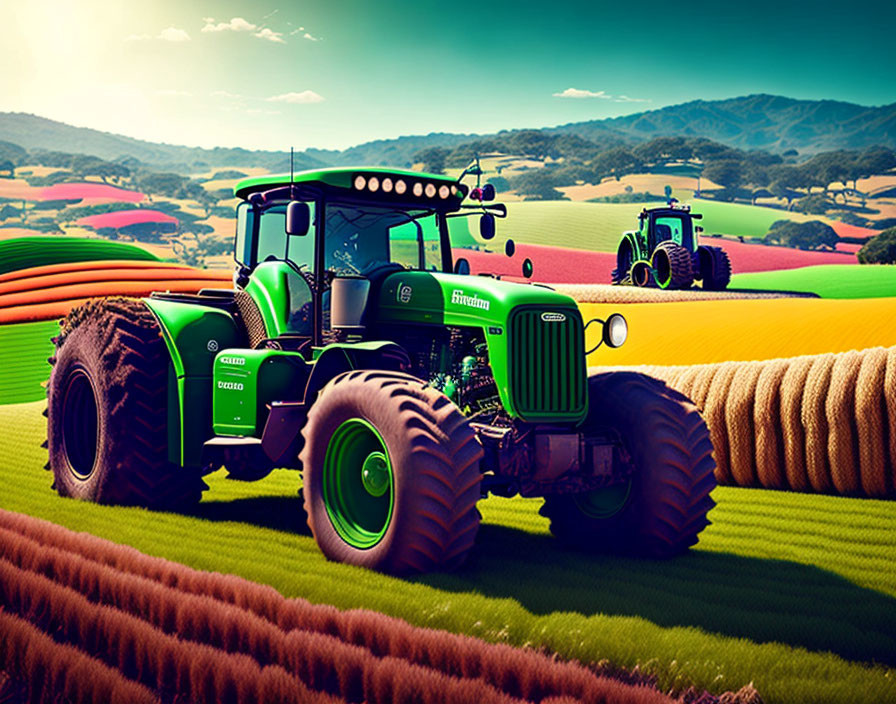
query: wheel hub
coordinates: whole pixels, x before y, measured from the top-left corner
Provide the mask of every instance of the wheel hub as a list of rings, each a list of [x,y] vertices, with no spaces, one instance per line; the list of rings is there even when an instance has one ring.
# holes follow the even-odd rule
[[[363,463],[361,472],[363,485],[369,494],[375,497],[380,497],[384,495],[388,489],[390,484],[390,474],[386,457],[383,452],[375,451],[367,456]]]

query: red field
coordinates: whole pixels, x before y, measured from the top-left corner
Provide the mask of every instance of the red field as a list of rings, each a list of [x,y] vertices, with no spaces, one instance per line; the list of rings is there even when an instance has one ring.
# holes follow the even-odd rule
[[[784,247],[750,244],[714,238],[701,237],[699,241],[703,244],[722,247],[729,255],[734,273],[756,272],[798,268],[808,266],[830,264],[857,264],[854,254],[846,252],[834,252],[806,251]]]
[[[545,282],[568,283],[610,283],[610,274],[615,265],[615,254],[529,244],[517,244],[514,256],[509,258],[504,254],[457,248],[453,250],[455,259],[463,257],[469,260],[473,274],[492,273],[510,280],[523,280],[521,268],[523,261],[527,258],[531,259],[534,265],[533,280]]]
[[[104,184],[92,183],[61,183],[48,187],[38,189],[35,200],[66,200],[89,199],[104,199],[114,202],[140,202],[146,199],[145,194]]]
[[[148,209],[135,209],[101,214],[85,217],[78,220],[76,224],[89,226],[97,229],[106,227],[119,228],[141,223],[169,223],[176,226],[179,222],[176,218],[160,211]]]

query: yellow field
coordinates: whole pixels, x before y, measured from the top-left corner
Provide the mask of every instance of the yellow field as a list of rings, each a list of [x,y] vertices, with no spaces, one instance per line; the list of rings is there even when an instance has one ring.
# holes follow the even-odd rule
[[[603,318],[613,312],[621,312],[629,322],[629,339],[621,348],[614,350],[603,347],[588,357],[588,365],[639,365],[643,364],[684,365],[730,361],[759,360],[896,345],[896,298],[846,300],[814,299],[740,300],[650,304],[579,304],[584,319]],[[598,343],[600,326],[595,324],[588,331],[586,342],[588,349]]]

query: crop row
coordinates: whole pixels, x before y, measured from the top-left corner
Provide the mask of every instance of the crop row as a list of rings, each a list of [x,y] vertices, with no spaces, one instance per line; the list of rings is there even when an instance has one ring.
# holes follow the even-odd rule
[[[673,701],[633,674],[628,682],[603,676],[577,663],[563,663],[536,651],[486,643],[470,637],[415,627],[395,618],[363,610],[344,612],[298,599],[286,599],[273,589],[230,576],[200,572],[117,545],[18,514],[0,511],[0,604],[12,614],[29,622],[167,700],[184,696],[196,701],[352,701],[557,702],[575,701],[652,702]],[[0,669],[22,668],[3,654]]]
[[[749,362],[732,362],[684,367],[636,367],[640,371],[661,379],[693,400],[702,411],[710,430],[717,465],[716,476],[719,483],[859,496],[890,497],[896,490],[896,347],[877,347],[866,350]]]

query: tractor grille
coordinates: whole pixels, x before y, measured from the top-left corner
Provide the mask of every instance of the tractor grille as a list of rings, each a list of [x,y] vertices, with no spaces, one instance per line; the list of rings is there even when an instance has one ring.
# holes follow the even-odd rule
[[[509,345],[511,393],[516,410],[524,420],[571,418],[579,418],[584,412],[587,406],[583,324],[577,311],[568,309],[525,308],[515,312],[510,324]]]

